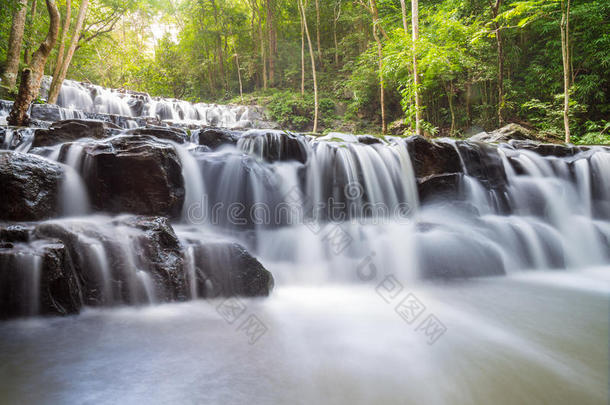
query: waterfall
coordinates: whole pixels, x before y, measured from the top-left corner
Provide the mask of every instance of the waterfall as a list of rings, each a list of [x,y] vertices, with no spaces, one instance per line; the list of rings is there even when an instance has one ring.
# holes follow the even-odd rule
[[[132,118],[151,118],[174,123],[201,125],[232,128],[248,128],[258,125],[265,125],[262,115],[256,108],[248,106],[224,105],[197,103],[167,98],[154,98],[145,94],[106,88],[97,85],[76,82],[72,80],[65,80],[61,87],[57,102],[60,119],[77,119],[92,118],[99,119],[101,115],[113,115]],[[123,127],[134,127],[138,124],[132,120],[125,120]],[[6,116],[9,110],[0,105],[0,119]],[[42,92],[47,93],[50,80],[44,80]]]
[[[247,244],[258,253],[280,281],[316,282],[348,280],[357,281],[353,268],[372,254],[371,264],[409,279],[430,276],[497,274],[535,269],[572,268],[606,263],[608,259],[607,187],[594,188],[593,184],[606,185],[610,176],[608,152],[602,149],[585,152],[570,158],[543,157],[535,153],[510,147],[477,149],[482,159],[494,162],[494,168],[478,167],[465,154],[478,145],[446,140],[437,141],[454,149],[459,157],[464,174],[461,181],[462,209],[448,203],[419,205],[417,193],[417,181],[405,141],[397,138],[367,146],[358,142],[358,137],[333,135],[318,139],[275,131],[252,130],[243,133],[235,146],[226,146],[216,151],[191,154],[198,163],[199,174],[192,173],[196,165],[181,152],[185,178],[204,182],[199,191],[207,207],[202,210],[212,222],[195,222],[202,226],[219,226]],[[499,178],[505,178],[503,190],[486,185],[487,170],[500,170]],[[347,244],[343,250],[334,245],[342,240]],[[594,198],[594,191],[604,198]]]

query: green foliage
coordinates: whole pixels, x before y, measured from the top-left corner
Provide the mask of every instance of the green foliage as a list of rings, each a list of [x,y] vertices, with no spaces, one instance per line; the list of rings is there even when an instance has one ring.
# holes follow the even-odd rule
[[[299,93],[291,91],[281,91],[272,95],[270,100],[266,106],[272,119],[280,124],[281,127],[296,130],[308,130],[311,124],[315,106],[313,94],[308,92],[303,96]],[[330,124],[336,118],[335,113],[335,102],[329,98],[320,98],[319,103],[319,112],[323,126]]]
[[[379,72],[377,48],[373,39],[371,13],[359,1],[320,0],[320,59],[317,54],[315,2],[308,2],[306,13],[315,52],[320,104],[320,119],[322,128],[338,127],[347,131],[378,131],[380,122],[380,73],[384,81],[386,121],[403,120],[412,128],[414,119],[413,51],[419,62],[420,88],[425,134],[443,136],[465,133],[472,126],[493,130],[499,125],[497,111],[501,102],[504,121],[528,122],[549,139],[563,140],[562,96],[564,92],[560,34],[561,6],[559,0],[503,0],[497,16],[493,17],[489,2],[481,0],[454,0],[420,1],[420,38],[414,49],[410,33],[404,33],[400,4],[397,0],[376,0],[383,34],[383,69]],[[243,1],[239,0],[90,0],[90,9],[83,34],[68,74],[68,78],[150,93],[154,96],[178,97],[194,101],[241,102],[237,60],[246,103],[262,103],[282,125],[292,129],[311,128],[313,116],[312,77],[308,48],[305,43],[304,63],[306,95],[301,97],[301,25],[296,3],[284,0]],[[610,2],[604,0],[571,0],[570,26],[571,128],[577,142],[600,141],[610,131],[591,127],[605,122],[610,114]],[[32,22],[29,16],[23,45],[32,51],[44,37],[49,22],[43,0],[38,0],[38,15]],[[12,17],[18,0],[8,0],[0,10],[0,69],[5,58]],[[499,100],[496,28],[500,29],[503,48],[503,101]],[[49,60],[47,74],[54,66],[57,46]],[[60,10],[65,11],[65,0],[57,0]],[[73,10],[78,8],[80,0],[73,0]],[[262,76],[267,72],[267,89]]]
[[[597,122],[591,121],[585,121],[584,127],[586,132],[581,136],[574,136],[572,141],[576,144],[610,145],[610,121],[605,120],[601,120]]]

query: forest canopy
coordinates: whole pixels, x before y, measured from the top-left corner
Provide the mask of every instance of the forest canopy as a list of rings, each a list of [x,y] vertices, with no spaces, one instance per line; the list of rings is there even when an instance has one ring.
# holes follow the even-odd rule
[[[294,0],[90,0],[66,78],[162,96],[198,101],[259,103],[267,106],[271,115],[285,127],[311,131],[314,108],[319,105],[319,131],[331,129],[380,132],[383,124],[398,133],[414,133],[417,110],[421,113],[421,132],[431,136],[464,136],[483,129],[490,130],[512,121],[536,129],[548,139],[563,140],[566,126],[564,120],[568,118],[573,142],[607,143],[610,139],[610,3],[606,0],[523,0],[417,0],[418,15],[412,15],[413,4],[402,0]],[[13,19],[19,7],[28,7],[20,67],[27,65],[27,56],[45,37],[49,23],[44,0],[8,0],[8,6],[0,8],[0,63],[5,63]],[[52,76],[58,62],[58,46],[53,47],[44,71]],[[84,0],[71,2],[73,28]],[[57,5],[64,24],[67,2],[58,0]],[[418,22],[418,36],[414,42],[413,22]],[[314,99],[314,74],[319,95]],[[414,58],[417,64],[417,82],[414,78]],[[67,34],[66,43],[70,42],[74,29]],[[419,110],[414,101],[419,96]]]

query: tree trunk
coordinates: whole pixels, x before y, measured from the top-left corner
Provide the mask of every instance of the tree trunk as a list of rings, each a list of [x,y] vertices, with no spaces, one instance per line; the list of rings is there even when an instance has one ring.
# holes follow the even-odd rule
[[[54,75],[49,92],[48,103],[52,104],[56,103],[61,87],[65,78],[74,53],[78,44],[83,24],[86,17],[88,5],[88,0],[83,0],[81,3],[73,33],[68,50],[61,64],[61,68],[58,75]]]
[[[299,8],[299,12],[301,27],[301,95],[304,95],[305,91],[305,35],[303,19],[302,15],[300,11],[300,5]]]
[[[27,66],[30,62],[31,57],[30,53],[31,49],[30,47],[33,40],[35,36],[36,31],[35,26],[36,21],[37,9],[38,0],[32,0],[30,15],[30,19],[28,36],[26,46],[24,50],[24,62]]]
[[[453,134],[455,130],[455,113],[453,103],[453,83],[451,80],[448,85],[445,85],[447,94],[449,108],[450,110],[451,120],[450,135],[454,135]]]
[[[471,110],[472,88],[472,82],[470,76],[465,84],[466,88],[466,107],[467,125],[470,126],[471,124]]]
[[[319,0],[315,0],[316,14],[316,26],[317,48],[317,53],[319,62],[321,67],[323,66],[322,55],[321,51],[320,30],[320,17]]]
[[[276,40],[276,35],[274,25],[272,0],[266,0],[267,12],[267,26],[269,42],[269,53],[268,57],[269,67],[269,83],[272,87],[275,80],[275,53],[277,49]]]
[[[408,25],[407,21],[406,2],[405,0],[400,0],[403,27],[405,34],[405,36],[408,37],[409,33]]]
[[[16,85],[17,74],[19,66],[22,42],[24,33],[27,10],[27,0],[19,0],[18,4],[18,8],[13,15],[11,30],[9,36],[9,40],[5,68],[2,77],[2,85],[6,87],[12,88]]]
[[[53,78],[59,77],[61,72],[61,68],[63,64],[64,56],[65,45],[70,27],[71,17],[71,0],[66,0],[66,12],[64,16],[64,22],[62,28],[61,35],[59,41],[59,48],[58,50],[53,73]],[[53,79],[50,89],[48,98],[50,103],[55,103],[57,100],[52,101],[52,96],[56,92],[55,88],[57,85]],[[58,90],[56,94],[59,94]]]
[[[266,90],[268,86],[268,81],[267,66],[265,46],[265,39],[263,34],[262,23],[262,19],[259,14],[259,32],[260,42],[261,56],[262,68],[263,84],[263,88]]]
[[[570,143],[571,137],[569,123],[569,104],[570,90],[569,41],[569,24],[570,0],[562,0],[561,5],[562,12],[561,27],[561,34],[562,56],[563,68],[564,90],[564,102],[563,115],[565,134],[565,143]]]
[[[240,70],[239,57],[238,53],[236,53],[235,56],[237,70],[238,76],[239,87],[240,95],[240,99],[243,104],[243,90],[241,74]]]
[[[502,39],[499,27],[496,32],[497,45],[498,65],[498,122],[500,126],[504,123],[502,112],[504,105],[503,79],[504,62],[503,47]]]
[[[341,12],[341,0],[339,0],[334,9],[333,28],[334,50],[334,54],[335,66],[339,68],[339,53],[338,49],[337,30],[337,24],[339,20]]]
[[[314,86],[314,117],[313,132],[317,133],[319,107],[318,102],[318,94],[316,72],[314,52],[309,31],[306,18],[305,10],[305,6],[303,0],[299,0],[300,9],[303,20],[303,23],[308,44],[311,62],[313,82]]]
[[[60,19],[58,8],[53,0],[46,0],[46,5],[50,16],[49,25],[49,30],[45,39],[34,53],[31,62],[30,67],[23,70],[22,77],[18,94],[7,119],[8,125],[21,126],[27,122],[27,112],[32,101],[37,97],[44,72],[44,68],[48,57],[57,39],[59,31]]]
[[[415,131],[417,135],[422,135],[421,120],[421,104],[420,95],[417,56],[417,46],[419,35],[418,0],[411,0],[412,12],[412,31],[413,53],[413,77],[415,101],[416,118],[415,121]]]
[[[504,123],[502,112],[504,105],[503,76],[504,64],[503,45],[500,25],[494,21],[494,25],[497,48],[497,55],[498,75],[497,79],[498,85],[498,110],[497,108],[498,124],[501,125]],[[502,1],[503,0],[496,0],[495,4],[489,0],[489,3],[494,20],[497,18]]]
[[[381,109],[382,129],[382,133],[386,134],[387,128],[385,113],[385,105],[383,71],[383,49],[381,39],[378,33],[380,29],[379,23],[380,25],[377,8],[374,0],[370,0],[370,9],[372,17],[373,23],[373,36],[377,44],[378,58],[379,77],[380,89],[380,105]]]

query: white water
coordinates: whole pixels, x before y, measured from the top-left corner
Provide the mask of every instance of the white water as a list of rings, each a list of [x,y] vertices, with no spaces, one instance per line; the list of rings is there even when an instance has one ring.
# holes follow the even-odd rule
[[[102,87],[97,85],[80,83],[70,80],[65,80],[61,88],[57,103],[63,119],[76,118],[83,118],[82,112],[93,113],[110,114],[128,117],[155,118],[176,123],[214,126],[232,128],[248,128],[261,123],[262,118],[256,110],[248,106],[205,104],[207,103],[192,103],[182,100],[159,98],[153,98],[145,94],[135,94]],[[128,121],[132,126],[137,124]]]
[[[66,319],[13,321],[0,326],[0,389],[7,403],[242,403],[265,404],[304,403],[511,404],[515,403],[596,404],[608,401],[608,322],[610,298],[610,153],[595,150],[567,159],[549,158],[507,147],[498,152],[508,179],[506,194],[511,214],[500,211],[498,195],[488,191],[472,172],[464,177],[462,206],[443,203],[421,206],[417,200],[416,181],[406,146],[400,139],[379,145],[297,139],[304,161],[284,160],[288,147],[281,135],[252,131],[236,145],[201,154],[189,146],[175,146],[184,170],[186,193],[182,222],[174,227],[186,251],[186,275],[191,299],[197,297],[192,243],[234,239],[246,245],[275,276],[277,288],[269,299],[240,299],[246,308],[242,318],[228,323],[218,310],[224,301],[199,301],[134,309],[90,310],[80,316]],[[92,216],[53,220],[77,234],[83,250],[89,252],[81,265],[92,267],[101,280],[101,299],[108,305],[158,303],[159,292],[149,273],[138,267],[138,230],[118,225],[107,217]],[[426,309],[410,324],[398,310],[410,292]],[[88,170],[79,147],[71,146],[63,161],[80,174]],[[433,314],[446,330],[432,342],[421,323]],[[112,257],[123,262],[122,288],[107,281]],[[253,314],[265,331],[254,343],[247,322]],[[498,277],[437,280],[494,274]],[[510,161],[520,164],[520,175]]]
[[[537,273],[535,277],[505,277],[446,284],[408,284],[394,302],[388,304],[374,289],[380,278],[371,286],[280,287],[266,300],[242,300],[247,309],[239,320],[229,325],[216,310],[221,301],[200,301],[135,309],[91,310],[76,318],[16,321],[3,324],[0,330],[0,387],[4,403],[139,403],[156,404],[181,403],[232,404],[465,404],[602,404],[608,401],[608,309],[610,288],[607,268],[571,274]],[[408,293],[414,294],[426,307],[421,319],[433,313],[447,329],[432,345],[423,330],[417,330],[420,319],[409,324],[399,316],[394,307]],[[255,315],[267,330],[253,343],[240,324],[248,315]]]

